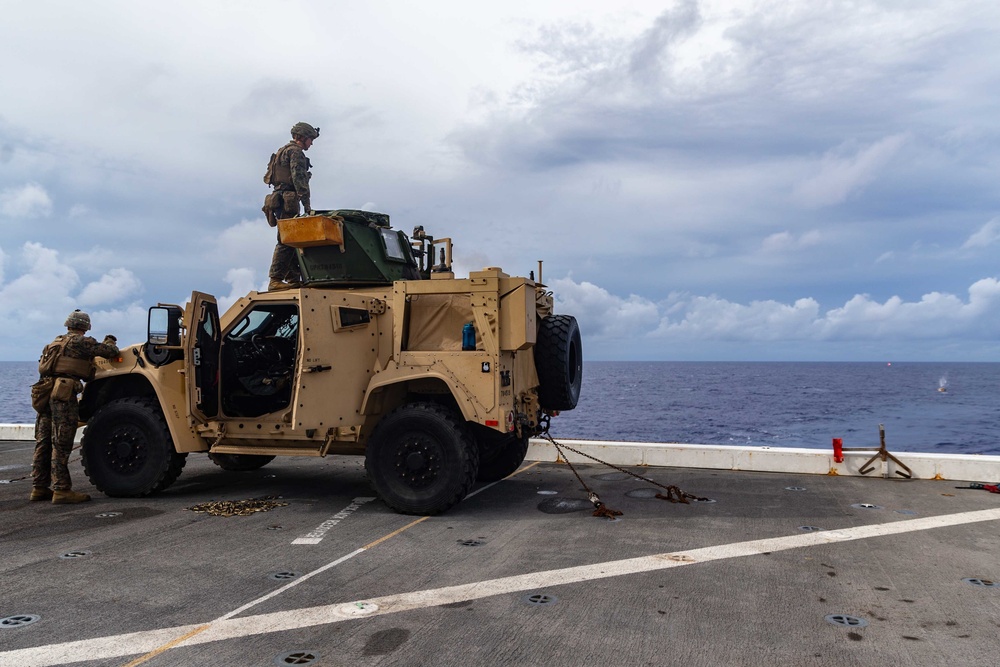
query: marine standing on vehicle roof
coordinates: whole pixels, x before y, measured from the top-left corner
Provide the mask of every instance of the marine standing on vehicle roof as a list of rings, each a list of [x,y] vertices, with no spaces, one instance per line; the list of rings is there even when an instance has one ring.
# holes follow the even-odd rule
[[[299,216],[301,203],[307,213],[311,210],[309,182],[311,164],[305,153],[319,135],[320,129],[300,121],[291,128],[292,140],[272,155],[263,182],[274,187],[274,191],[266,196],[263,210],[271,227],[277,226],[277,220]],[[269,290],[287,289],[301,285],[301,276],[295,248],[282,244],[279,235],[269,272]]]
[[[85,334],[91,327],[89,315],[77,309],[64,321],[68,333],[59,336],[44,348],[39,364],[40,379],[32,388],[32,403],[38,413],[35,426],[36,445],[32,465],[33,486],[30,501],[52,500],[53,504],[76,503],[91,500],[89,495],[72,491],[68,462],[79,421],[78,394],[83,390],[83,381],[91,379],[95,371],[93,359],[98,356],[105,358],[117,357],[119,353],[115,336],[107,335],[101,343]]]

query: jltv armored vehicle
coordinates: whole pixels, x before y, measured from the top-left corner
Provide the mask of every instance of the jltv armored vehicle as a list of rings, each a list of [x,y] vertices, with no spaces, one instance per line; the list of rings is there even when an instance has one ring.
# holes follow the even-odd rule
[[[582,350],[578,324],[572,316],[552,314],[553,298],[541,282],[487,268],[457,279],[451,270],[451,239],[434,239],[418,227],[410,237],[390,226],[387,215],[342,209],[279,222],[283,242],[297,247],[304,284],[296,289],[247,294],[220,316],[215,298],[195,291],[185,307],[161,304],[150,309],[147,342],[124,349],[119,358],[101,362],[81,401],[81,419],[86,422],[81,455],[89,480],[107,496],[142,497],[165,489],[177,479],[190,452],[204,452],[224,470],[254,470],[281,456],[363,455],[369,479],[379,497],[397,512],[434,515],[461,501],[475,481],[492,481],[508,476],[525,460],[529,437],[544,431],[551,417],[577,406],[582,378]]]

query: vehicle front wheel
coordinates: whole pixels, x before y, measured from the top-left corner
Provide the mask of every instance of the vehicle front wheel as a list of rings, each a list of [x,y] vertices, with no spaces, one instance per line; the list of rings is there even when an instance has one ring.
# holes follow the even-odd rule
[[[99,408],[89,420],[82,439],[82,461],[85,473],[97,489],[111,497],[141,497],[164,489],[178,478],[187,456],[176,452],[165,420],[156,399],[129,397],[114,400]]]
[[[402,406],[389,413],[376,427],[367,446],[365,466],[370,481],[381,499],[393,510],[406,514],[432,515],[445,511],[459,502],[466,496],[476,478],[479,461],[478,451],[463,422],[449,409],[439,404],[420,402]]]

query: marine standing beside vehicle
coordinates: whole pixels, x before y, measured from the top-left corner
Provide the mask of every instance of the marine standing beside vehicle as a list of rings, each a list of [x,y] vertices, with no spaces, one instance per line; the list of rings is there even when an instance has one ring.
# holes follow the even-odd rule
[[[319,135],[320,129],[300,121],[291,128],[292,140],[272,155],[263,180],[275,190],[267,196],[262,209],[270,226],[276,227],[277,220],[299,216],[301,204],[307,214],[311,209],[309,182],[311,164],[305,153]],[[279,234],[269,272],[269,291],[298,287],[301,283],[301,276],[296,249],[281,243]]]
[[[79,421],[78,394],[83,390],[83,382],[89,380],[96,370],[93,361],[95,357],[111,358],[119,356],[116,337],[108,334],[101,343],[85,334],[91,327],[89,315],[76,309],[65,321],[67,333],[59,336],[44,348],[39,364],[40,379],[32,388],[32,404],[38,413],[35,426],[36,445],[33,460],[31,501],[52,500],[53,504],[76,503],[91,500],[89,495],[72,491],[72,484],[68,468],[68,462]]]

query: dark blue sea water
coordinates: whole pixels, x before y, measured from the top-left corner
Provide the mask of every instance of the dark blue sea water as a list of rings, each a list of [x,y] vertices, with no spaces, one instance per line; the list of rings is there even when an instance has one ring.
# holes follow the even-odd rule
[[[552,420],[552,433],[556,438],[829,448],[833,437],[843,438],[845,447],[875,446],[879,444],[878,424],[885,424],[887,448],[898,451],[1000,454],[1000,363],[756,363],[710,362],[586,362],[580,406]],[[34,423],[34,414],[29,404],[28,387],[37,377],[36,362],[0,362],[0,423]]]
[[[842,437],[845,447],[879,446],[879,423],[885,425],[887,448],[901,451],[1000,454],[1000,363],[832,363],[588,362],[584,368],[584,382],[579,407],[552,420],[553,437],[653,442],[830,448],[832,437]]]

